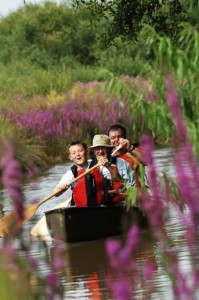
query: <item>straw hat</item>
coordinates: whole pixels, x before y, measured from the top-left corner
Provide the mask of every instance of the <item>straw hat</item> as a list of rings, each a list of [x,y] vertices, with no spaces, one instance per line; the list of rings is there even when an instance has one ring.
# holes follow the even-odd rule
[[[99,146],[104,147],[113,148],[114,146],[110,144],[110,138],[106,135],[100,134],[98,134],[94,136],[93,141],[93,145],[88,148],[90,148],[101,147]]]

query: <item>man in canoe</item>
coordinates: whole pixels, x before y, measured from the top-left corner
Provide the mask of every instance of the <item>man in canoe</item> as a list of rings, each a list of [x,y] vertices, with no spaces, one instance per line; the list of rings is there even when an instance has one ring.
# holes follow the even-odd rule
[[[76,206],[96,206],[100,205],[104,203],[104,195],[105,187],[104,180],[120,180],[119,174],[112,167],[108,162],[108,160],[105,156],[101,156],[98,161],[98,166],[91,172],[87,174],[80,179],[75,182],[71,185],[72,195],[72,204]],[[82,174],[87,170],[95,166],[92,164],[91,166],[91,160],[87,160],[87,155],[88,153],[87,146],[84,142],[78,141],[73,141],[68,147],[69,156],[70,160],[74,162],[74,165],[65,173],[56,187],[54,191],[59,190],[58,196],[68,189],[70,182],[77,177]],[[112,150],[113,146],[111,146],[109,141],[110,153]]]
[[[89,147],[91,151],[93,151],[94,158],[93,159],[93,165],[103,157],[108,159],[109,165],[115,170],[115,174],[119,174],[119,178],[115,180],[116,176],[111,180],[106,180],[106,187],[107,193],[106,191],[107,200],[108,204],[114,204],[120,201],[124,200],[125,197],[123,193],[122,194],[123,189],[129,188],[129,187],[134,185],[135,181],[134,172],[128,163],[123,159],[116,157],[111,156],[113,145],[111,145],[110,140],[108,136],[103,134],[98,134],[94,136],[92,146]]]
[[[142,148],[138,143],[130,144],[130,142],[126,137],[126,131],[125,127],[121,124],[119,123],[115,123],[110,126],[108,130],[108,135],[110,139],[110,143],[114,146],[113,150],[118,149],[119,149],[116,153],[117,156],[123,159],[129,163],[131,167],[135,172],[136,180],[136,186],[139,187],[140,185],[139,175],[140,171],[139,172],[140,165],[141,165],[145,166],[144,157],[144,152]],[[147,179],[145,174],[145,183],[147,186]]]

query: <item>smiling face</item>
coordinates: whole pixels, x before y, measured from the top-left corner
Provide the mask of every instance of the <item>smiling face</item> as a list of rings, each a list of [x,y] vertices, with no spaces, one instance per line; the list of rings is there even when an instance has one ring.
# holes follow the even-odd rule
[[[119,146],[120,142],[119,144],[119,139],[122,138],[123,138],[123,133],[121,129],[113,129],[115,130],[110,130],[109,135],[111,146],[112,144],[115,148]]]
[[[111,152],[112,148],[109,148],[101,146],[96,146],[98,147],[93,148],[94,153],[96,157],[99,156],[104,156],[108,158]]]
[[[78,166],[83,167],[87,166],[87,151],[84,147],[84,146],[80,144],[75,144],[77,145],[71,145],[69,148],[69,156],[70,160],[71,160]]]

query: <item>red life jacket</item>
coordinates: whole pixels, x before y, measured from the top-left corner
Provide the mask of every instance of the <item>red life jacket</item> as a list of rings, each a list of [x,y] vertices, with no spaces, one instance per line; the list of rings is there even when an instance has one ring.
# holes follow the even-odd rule
[[[102,300],[102,297],[100,289],[99,280],[97,272],[94,272],[92,273],[88,276],[86,282],[85,280],[85,285],[88,287],[91,294],[89,295],[90,297],[88,298],[95,300]]]
[[[97,168],[92,171],[80,179],[72,186],[71,187],[73,195],[73,199],[75,203],[75,205],[79,207],[96,206],[100,205],[103,203],[104,189],[104,184],[102,176],[101,176],[98,168]],[[75,165],[70,169],[73,173],[75,178],[85,172],[85,170],[83,169],[77,171],[77,167]]]
[[[106,190],[107,196],[106,194],[107,200],[107,204],[110,205],[117,203],[123,200],[124,200],[125,197],[122,195],[117,194],[113,195],[109,194],[108,191],[111,190],[116,190],[118,191],[124,187],[122,180],[120,181],[116,181],[106,180]],[[116,169],[118,172],[117,167],[117,158],[116,156],[112,158],[111,159],[110,164],[111,162],[111,167]]]
[[[112,188],[113,190],[117,190],[119,194],[119,190],[123,188],[124,186],[123,182],[121,181],[112,181]],[[120,202],[120,201],[124,200],[125,197],[122,195],[116,194],[113,198],[113,202],[116,203]],[[117,169],[117,167],[116,166],[112,166],[112,167]]]

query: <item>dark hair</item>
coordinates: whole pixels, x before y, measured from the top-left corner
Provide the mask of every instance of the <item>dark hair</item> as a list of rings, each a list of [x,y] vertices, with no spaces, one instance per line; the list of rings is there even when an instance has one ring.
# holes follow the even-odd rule
[[[85,150],[87,150],[87,146],[86,143],[85,143],[81,141],[77,141],[79,140],[71,142],[68,146],[68,153],[71,146],[79,145],[82,145]]]
[[[122,131],[123,138],[126,138],[126,130],[124,126],[120,123],[117,123],[113,124],[109,127],[108,132],[108,136],[110,131],[115,131],[119,129]]]

